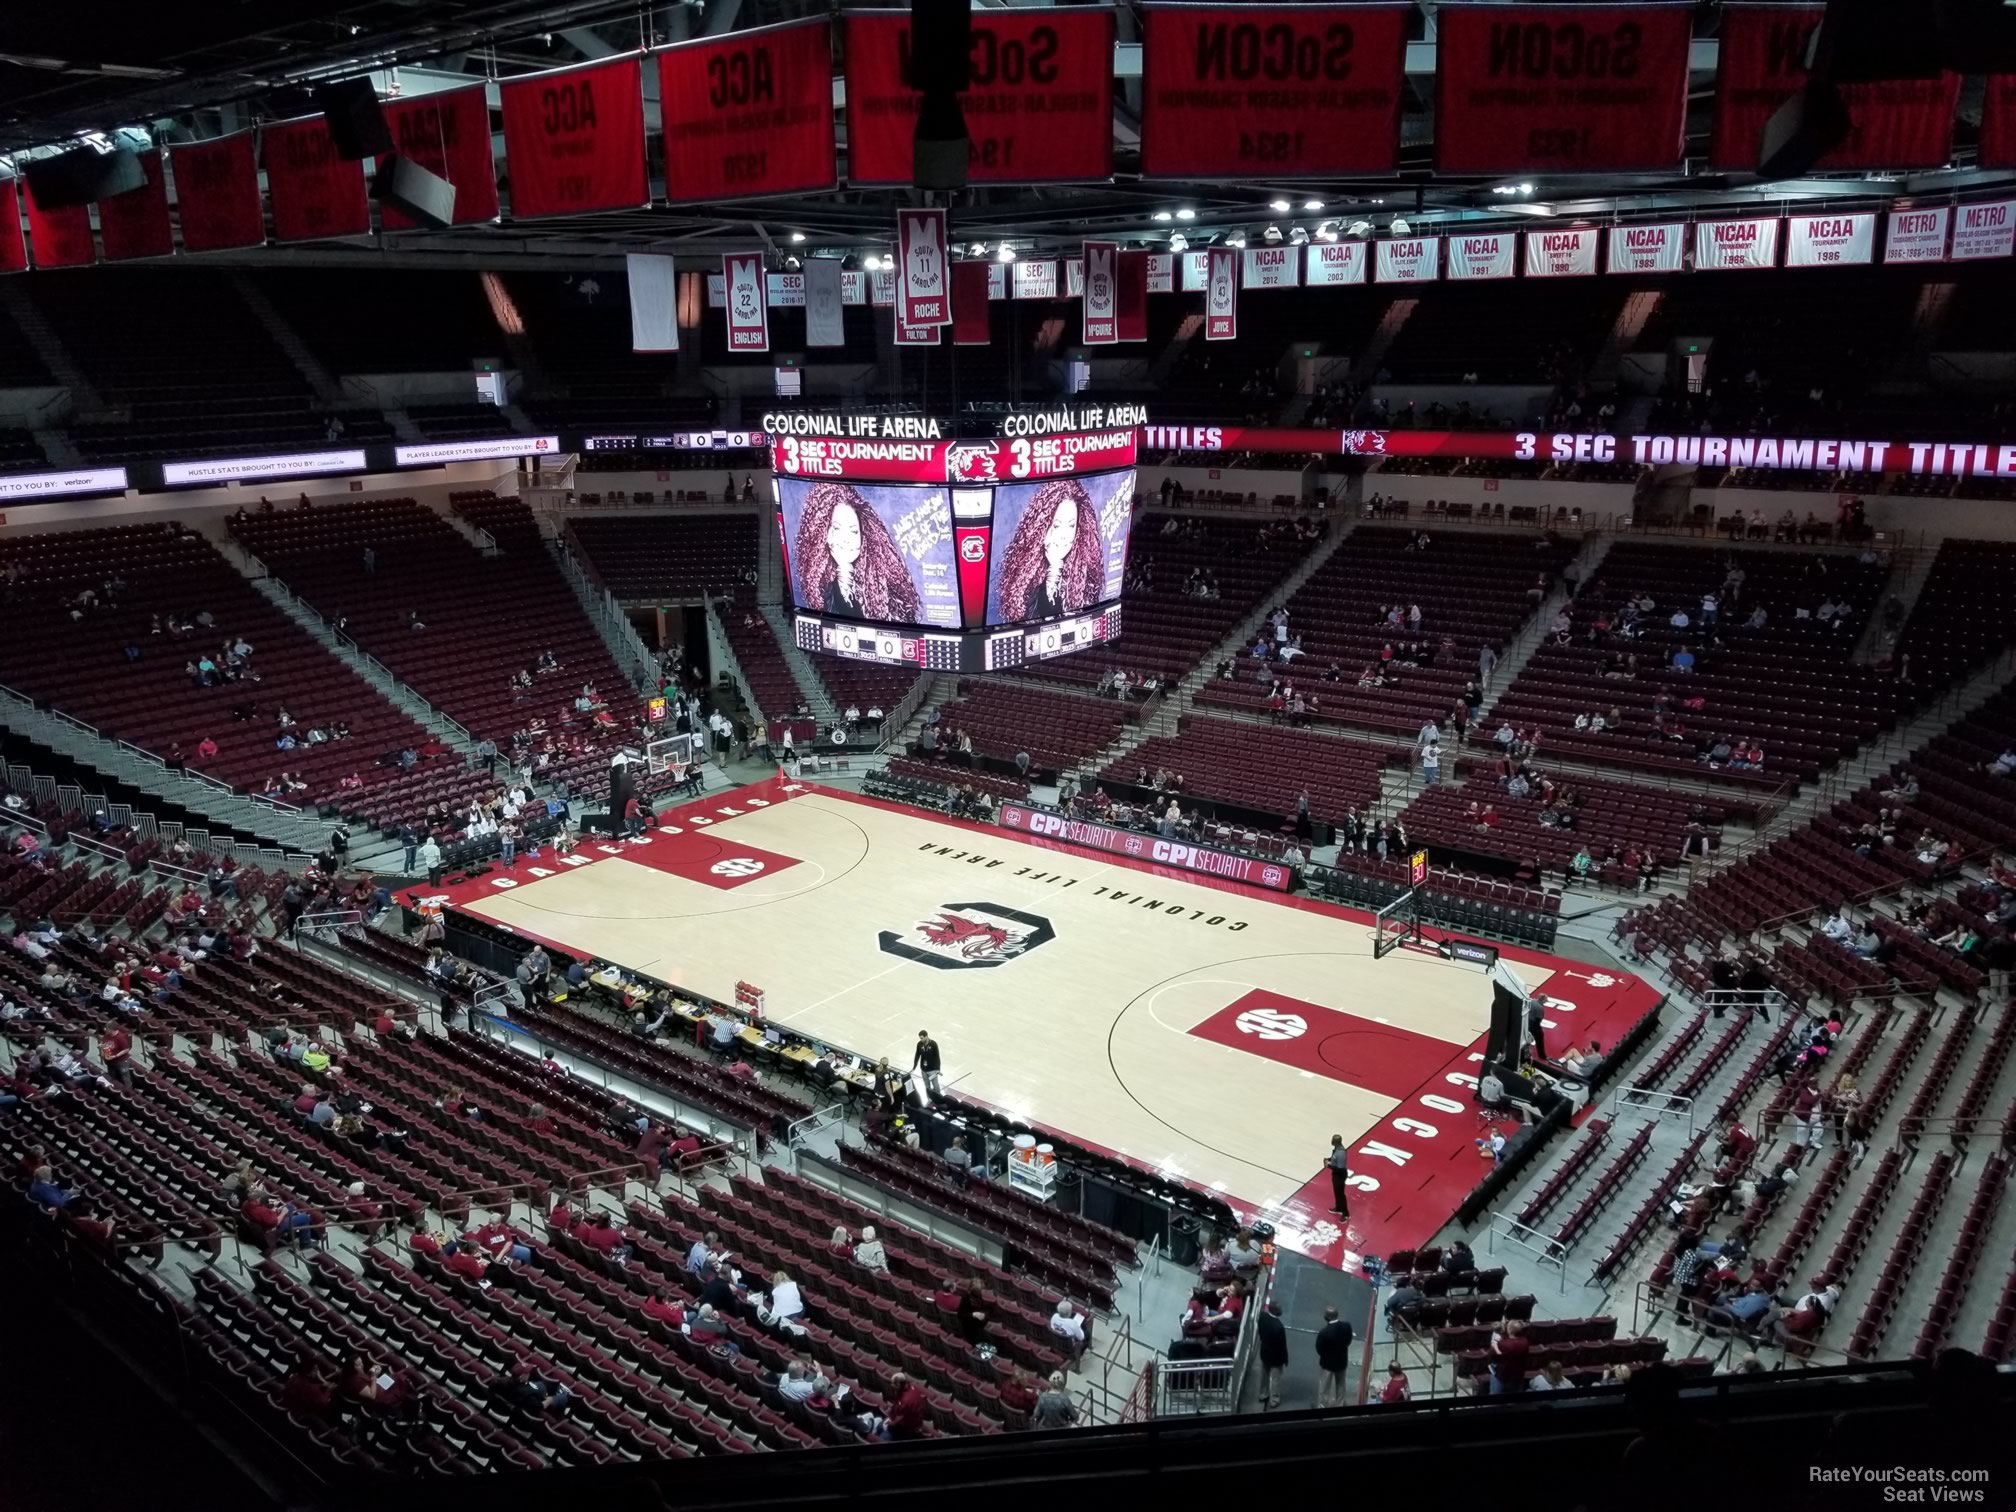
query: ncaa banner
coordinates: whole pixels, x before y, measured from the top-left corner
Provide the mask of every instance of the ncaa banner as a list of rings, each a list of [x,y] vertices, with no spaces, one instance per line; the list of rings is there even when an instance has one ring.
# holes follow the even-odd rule
[[[104,257],[109,261],[170,256],[174,250],[174,238],[167,197],[163,158],[159,148],[141,155],[146,181],[139,189],[96,202]]]
[[[1207,253],[1202,250],[1180,253],[1182,290],[1187,293],[1194,292],[1204,292],[1208,286],[1209,275]]]
[[[1607,272],[1631,274],[1680,271],[1684,265],[1685,223],[1673,223],[1611,227],[1608,235]]]
[[[1017,300],[1045,300],[1058,298],[1058,266],[1054,260],[1020,261],[1012,265],[1011,278],[1011,297]]]
[[[261,146],[276,242],[289,242],[369,234],[371,225],[362,160],[345,160],[339,156],[326,117],[319,115],[267,125],[261,129]]]
[[[535,217],[640,207],[649,203],[641,72],[637,58],[627,57],[584,67],[556,70],[507,81],[500,85],[507,166],[513,217]]]
[[[1149,253],[1148,258],[1148,293],[1176,293],[1176,256],[1170,253]]]
[[[1694,266],[1697,271],[1769,269],[1775,265],[1780,221],[1775,218],[1747,218],[1749,219],[1697,222],[1694,228],[1695,250]]]
[[[769,350],[767,319],[767,288],[761,252],[723,254],[723,276],[727,299],[728,348],[732,352],[763,353]]]
[[[1476,235],[1452,236],[1446,238],[1447,277],[1452,280],[1481,280],[1511,278],[1514,273],[1516,233],[1502,232]]]
[[[1945,260],[1950,211],[1947,206],[1893,211],[1888,214],[1883,261],[1887,264],[1937,262]]]
[[[485,85],[473,87],[432,93],[385,104],[383,109],[399,155],[452,184],[455,192],[452,224],[461,225],[495,220],[500,212]],[[413,229],[419,224],[389,204],[379,202],[380,227],[387,230]]]
[[[1569,277],[1592,276],[1597,273],[1597,251],[1600,233],[1595,227],[1583,227],[1565,230],[1529,231],[1524,235],[1524,272],[1527,277]]]
[[[97,259],[88,205],[45,208],[37,203],[31,184],[24,178],[22,182],[25,193],[29,241],[35,268],[50,269],[89,265]]]
[[[1081,299],[1084,292],[1084,265],[1082,256],[1078,258],[1067,258],[1062,261],[1064,280],[1064,297],[1068,299]]]
[[[837,181],[834,115],[832,107],[831,25],[824,17],[675,45],[656,53],[664,144],[666,199],[672,203],[707,202],[831,189]]]
[[[1118,280],[1118,245],[1110,241],[1085,241],[1083,245],[1084,290],[1081,317],[1081,341],[1087,345],[1115,344],[1119,341],[1118,316],[1119,297]]]
[[[1378,282],[1384,283],[1436,281],[1439,277],[1439,260],[1441,240],[1438,236],[1384,240],[1375,244],[1376,276]]]
[[[1291,245],[1244,249],[1241,256],[1242,268],[1242,287],[1247,288],[1290,288],[1298,286],[1301,257],[1295,248]]]
[[[895,317],[894,344],[900,346],[940,346],[942,326],[936,324],[926,325],[909,325],[900,318],[900,309]]]
[[[1116,284],[1116,337],[1119,342],[1142,342],[1148,338],[1148,301],[1150,270],[1153,254],[1137,251],[1124,251],[1118,254]]]
[[[897,307],[899,324],[916,326],[949,324],[952,318],[947,233],[947,212],[942,209],[907,209],[898,211],[897,234]]]
[[[1475,0],[1442,0],[1436,11],[1437,72],[1434,138],[1437,171],[1444,173],[1642,171],[1676,168],[1683,160],[1693,7],[1682,0],[1645,0],[1637,5],[1479,3]]]
[[[676,261],[670,256],[644,254],[626,254],[626,265],[634,352],[658,352],[677,351],[679,346],[676,318]]]
[[[839,347],[845,344],[843,310],[846,301],[841,260],[834,258],[812,258],[804,262],[806,301],[806,340],[809,347]]]
[[[1368,264],[1366,244],[1360,240],[1341,243],[1309,243],[1306,247],[1306,266],[1304,281],[1309,287],[1353,285],[1362,284],[1366,281]]]
[[[953,345],[988,345],[991,339],[991,273],[1002,265],[970,260],[955,263],[952,268]]]
[[[0,178],[0,274],[26,272],[28,267],[26,246],[22,231],[20,195],[20,180],[13,178]]]
[[[1237,335],[1238,249],[1226,248],[1209,248],[1205,254],[1207,267],[1205,315],[1205,339],[1210,340],[1235,340]]]
[[[265,236],[264,210],[260,194],[252,133],[245,131],[203,142],[175,146],[169,154],[184,251],[224,250],[264,244]]]
[[[1846,215],[1811,215],[1790,217],[1787,221],[1785,267],[1850,266],[1871,264],[1874,254],[1875,216],[1872,212]]]
[[[2012,256],[2012,242],[2016,242],[2016,200],[1959,206],[1955,208],[1949,258],[1954,261],[2006,258]]]
[[[1409,5],[1150,4],[1142,7],[1143,51],[1141,170],[1144,177],[1239,180],[1391,173],[1397,167]]]

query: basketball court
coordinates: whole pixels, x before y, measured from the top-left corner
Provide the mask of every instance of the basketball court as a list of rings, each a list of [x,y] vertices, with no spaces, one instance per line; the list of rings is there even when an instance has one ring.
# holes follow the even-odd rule
[[[1234,1207],[1275,1221],[1283,1242],[1334,1265],[1427,1240],[1484,1172],[1469,1093],[1488,1024],[1491,984],[1480,968],[1405,949],[1374,962],[1371,916],[781,779],[671,808],[638,843],[590,842],[565,861],[531,859],[444,889],[448,904],[521,934],[728,1002],[742,980],[765,990],[770,1021],[841,1049],[907,1066],[918,1029],[929,1028],[944,1050],[946,1080],[955,1091],[1087,1145],[1224,1194]],[[1549,1004],[1551,1046],[1613,1041],[1658,999],[1642,980],[1556,958],[1507,949],[1504,962]],[[1354,1178],[1349,1231],[1332,1216],[1324,1160],[1332,1133],[1346,1136]]]

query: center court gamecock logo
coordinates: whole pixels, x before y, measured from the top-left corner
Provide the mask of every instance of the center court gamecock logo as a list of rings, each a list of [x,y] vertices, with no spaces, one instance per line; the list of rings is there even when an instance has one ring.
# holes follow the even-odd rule
[[[1048,918],[993,902],[944,903],[935,916],[917,922],[905,933],[886,929],[878,934],[879,948],[886,953],[939,969],[989,968],[1004,965],[1051,941],[1056,933]]]
[[[948,482],[970,482],[993,481],[997,476],[994,447],[989,443],[969,443],[953,443],[947,448],[946,457]]]
[[[1342,432],[1341,441],[1344,455],[1383,455],[1387,452],[1385,432],[1372,430],[1347,430]]]

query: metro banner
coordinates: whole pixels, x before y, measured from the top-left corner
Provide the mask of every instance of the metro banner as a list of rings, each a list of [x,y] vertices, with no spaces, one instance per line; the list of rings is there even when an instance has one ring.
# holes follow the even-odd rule
[[[341,159],[325,116],[318,115],[266,125],[261,131],[261,147],[277,242],[287,242],[362,235],[370,233],[370,215],[362,161]]]
[[[989,484],[1128,468],[1136,465],[1138,430],[1129,427],[1097,432],[951,440],[823,435],[775,435],[772,439],[772,468],[777,475],[864,481]]]
[[[451,224],[462,225],[494,220],[500,211],[485,86],[479,86],[431,93],[384,102],[384,111],[398,154],[453,185],[455,193]],[[414,229],[419,224],[386,202],[379,202],[380,225],[387,231]]]
[[[1144,7],[1141,161],[1143,177],[1243,180],[1259,175],[1270,180],[1391,172],[1397,168],[1409,5],[1152,4]]]
[[[674,203],[707,202],[831,189],[837,181],[830,22],[824,18],[751,30],[670,47],[656,54],[665,149],[667,201]]]
[[[588,211],[633,209],[649,203],[641,72],[636,57],[623,57],[604,63],[547,72],[506,81],[500,86],[507,167],[514,218],[577,214]]]
[[[1278,891],[1289,891],[1293,873],[1283,864],[1201,845],[1069,818],[1061,814],[1005,801],[997,809],[997,822],[1005,828],[1038,837]]]
[[[1437,8],[1436,167],[1442,173],[1656,171],[1679,167],[1684,155],[1692,7],[1685,3],[1507,5],[1446,0]]]
[[[1022,10],[975,9],[971,22],[971,88],[959,97],[970,137],[969,178],[973,183],[1085,182],[1112,176],[1114,14],[1109,8],[1046,8]],[[848,179],[851,184],[911,184],[914,131],[921,98],[914,79],[910,19],[908,10],[860,10],[844,14]]]

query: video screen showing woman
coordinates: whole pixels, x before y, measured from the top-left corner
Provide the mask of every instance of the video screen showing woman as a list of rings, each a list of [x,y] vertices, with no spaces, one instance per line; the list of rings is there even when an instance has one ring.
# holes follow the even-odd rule
[[[795,602],[810,611],[881,622],[958,627],[957,587],[953,576],[949,503],[944,489],[778,480]]]
[[[1076,614],[1120,596],[1135,475],[1130,471],[997,487],[995,492],[994,539],[1009,544],[995,549],[988,621],[993,624],[1052,619]]]

